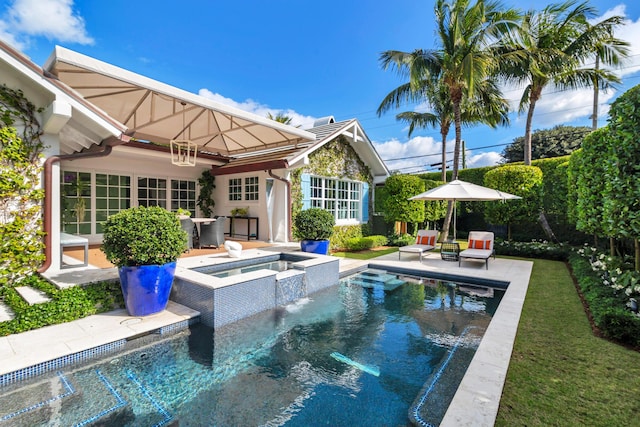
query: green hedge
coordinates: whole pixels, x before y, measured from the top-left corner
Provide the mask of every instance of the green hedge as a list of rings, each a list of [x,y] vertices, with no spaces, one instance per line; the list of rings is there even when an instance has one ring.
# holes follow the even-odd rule
[[[350,239],[363,237],[363,236],[368,228],[363,225],[351,225],[347,226],[335,226],[333,235],[330,239],[330,249],[334,251],[343,250],[347,248],[346,242]]]
[[[385,236],[377,235],[376,236],[358,237],[347,239],[345,249],[352,252],[370,249],[386,245],[388,240]]]
[[[602,279],[593,271],[590,261],[577,254],[572,254],[569,259],[575,277],[589,308],[595,324],[606,337],[621,343],[636,347],[640,346],[640,318],[627,308],[628,298],[624,292],[620,292],[611,287],[604,284]]]

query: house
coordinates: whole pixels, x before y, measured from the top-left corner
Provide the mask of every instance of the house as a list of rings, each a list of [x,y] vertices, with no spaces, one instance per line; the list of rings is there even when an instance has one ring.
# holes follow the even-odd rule
[[[334,212],[338,224],[358,224],[369,221],[372,185],[383,182],[389,172],[356,119],[336,123],[331,117],[320,120],[312,129],[303,130],[221,104],[70,50],[57,46],[42,69],[5,44],[0,44],[0,83],[19,88],[39,107],[46,108],[42,116],[47,144],[44,185],[47,195],[44,213],[47,261],[43,269],[60,269],[60,232],[83,236],[94,244],[101,243],[102,223],[109,215],[132,206],[158,205],[174,211],[180,208],[189,210],[193,216],[203,216],[197,205],[201,176],[209,174],[215,177],[213,215],[229,216],[234,208],[247,208],[252,221],[236,221],[234,232],[264,241],[287,242],[291,240],[291,214],[310,206],[319,206]],[[197,145],[195,167],[173,164],[171,141],[185,141]]]

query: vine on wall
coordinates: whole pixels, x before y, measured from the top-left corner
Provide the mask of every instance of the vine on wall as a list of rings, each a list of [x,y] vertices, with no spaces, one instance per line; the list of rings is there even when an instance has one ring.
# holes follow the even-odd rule
[[[21,90],[14,90],[3,84],[0,88],[0,254],[0,287],[15,286],[27,277],[34,273],[43,260],[41,204],[45,194],[39,185],[42,168],[40,162],[44,146],[40,138],[42,131],[36,115],[39,110],[30,102],[26,98]]]
[[[353,148],[345,137],[341,135],[335,139],[329,142],[309,156],[309,165],[303,168],[297,169],[291,173],[292,215],[294,218],[302,209],[302,200],[301,177],[301,173],[308,173],[319,176],[343,178],[369,183],[371,192],[373,179],[369,168],[359,157]],[[369,206],[369,218],[371,218],[371,206]]]

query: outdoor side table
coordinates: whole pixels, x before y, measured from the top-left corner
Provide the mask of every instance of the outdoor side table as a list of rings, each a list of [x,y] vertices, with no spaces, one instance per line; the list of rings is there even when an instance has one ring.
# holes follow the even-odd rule
[[[441,256],[442,260],[449,261],[458,261],[459,259],[460,248],[458,242],[443,242],[441,245]]]

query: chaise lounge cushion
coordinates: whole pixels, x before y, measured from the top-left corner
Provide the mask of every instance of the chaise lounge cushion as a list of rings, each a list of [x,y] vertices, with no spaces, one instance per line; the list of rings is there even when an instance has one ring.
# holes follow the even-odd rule
[[[487,270],[488,268],[488,261],[491,256],[495,256],[493,248],[494,238],[494,232],[485,232],[473,231],[469,233],[468,249],[461,251],[459,255],[459,266],[462,258],[467,258],[485,260]]]
[[[435,249],[438,234],[438,230],[419,230],[416,240],[416,244],[399,247],[399,259],[402,252],[411,253],[416,253],[420,255],[425,252]]]

